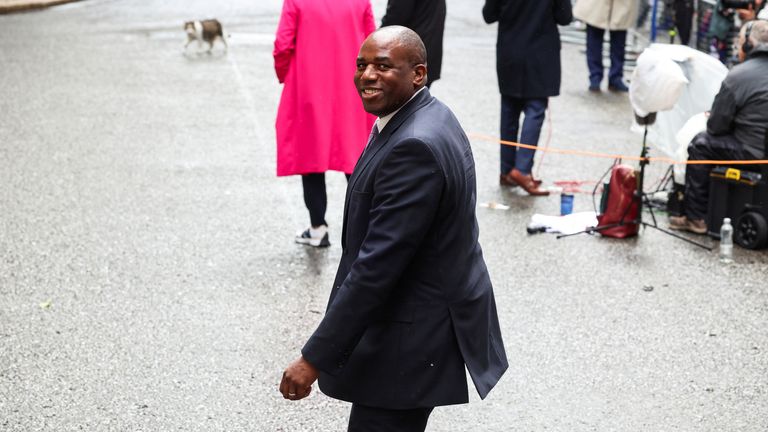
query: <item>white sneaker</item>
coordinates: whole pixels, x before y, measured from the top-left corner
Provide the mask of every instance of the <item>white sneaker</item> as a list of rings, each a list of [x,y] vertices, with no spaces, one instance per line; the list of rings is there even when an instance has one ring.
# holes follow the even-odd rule
[[[326,225],[322,225],[316,228],[311,227],[302,232],[298,232],[295,238],[295,243],[303,244],[315,247],[326,247],[330,246],[328,230]]]

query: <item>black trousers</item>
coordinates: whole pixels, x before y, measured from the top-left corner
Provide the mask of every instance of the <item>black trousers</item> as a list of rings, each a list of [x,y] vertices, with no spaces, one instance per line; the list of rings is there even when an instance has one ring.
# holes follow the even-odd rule
[[[692,28],[694,8],[693,0],[675,0],[674,8],[675,10],[675,16],[674,20],[682,45],[688,45],[690,40]]]
[[[313,227],[317,227],[321,225],[327,225],[325,218],[327,206],[327,199],[325,177],[325,173],[312,173],[302,175],[302,180],[304,201],[310,215],[310,222]],[[348,181],[350,174],[345,174]]]
[[[327,207],[327,199],[325,177],[325,173],[312,173],[302,175],[302,180],[304,201],[310,215],[310,219],[312,227],[317,227],[321,225],[327,225],[325,219],[325,215]]]
[[[353,403],[350,415],[348,432],[424,432],[427,424],[428,419],[433,409],[432,407],[411,409],[407,410],[395,410],[389,409],[368,407]]]
[[[731,135],[713,136],[705,131],[695,136],[688,148],[688,160],[736,160],[755,159],[743,150],[743,146]],[[686,174],[684,201],[685,213],[688,219],[695,220],[706,219],[709,196],[709,176],[714,165],[687,165]]]

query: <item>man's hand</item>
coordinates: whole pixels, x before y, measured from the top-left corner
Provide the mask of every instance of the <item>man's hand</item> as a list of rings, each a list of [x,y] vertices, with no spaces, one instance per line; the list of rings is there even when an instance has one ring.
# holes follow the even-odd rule
[[[299,400],[304,398],[309,395],[312,389],[312,384],[318,379],[318,371],[308,362],[301,356],[287,367],[283,374],[279,389],[285,399],[294,400]]]

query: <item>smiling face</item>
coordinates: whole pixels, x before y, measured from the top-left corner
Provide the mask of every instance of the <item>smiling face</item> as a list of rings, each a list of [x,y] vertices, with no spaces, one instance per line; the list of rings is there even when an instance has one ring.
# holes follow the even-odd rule
[[[426,66],[422,64],[414,64],[412,53],[396,38],[382,32],[378,32],[371,35],[362,45],[357,60],[357,67],[354,81],[366,112],[381,117],[391,113],[398,109],[410,99],[414,93],[426,83]]]

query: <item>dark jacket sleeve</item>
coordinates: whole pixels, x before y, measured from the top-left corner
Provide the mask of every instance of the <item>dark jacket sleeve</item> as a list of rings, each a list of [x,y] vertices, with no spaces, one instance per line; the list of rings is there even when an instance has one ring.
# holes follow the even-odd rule
[[[736,105],[734,95],[732,91],[729,87],[726,80],[722,85],[720,90],[716,96],[713,103],[707,125],[707,131],[712,135],[721,135],[733,132],[733,122],[736,111]]]
[[[397,143],[380,167],[373,188],[367,233],[348,275],[339,288],[322,321],[302,350],[302,354],[314,367],[333,376],[340,372],[365,331],[381,311],[420,246],[434,219],[445,182],[443,174],[430,148],[422,141],[411,138]]]
[[[557,24],[562,25],[566,25],[570,23],[573,19],[572,7],[571,0],[555,0],[553,7],[554,17]]]
[[[486,23],[490,24],[495,22],[499,20],[500,11],[499,0],[486,0],[482,10],[483,17]]]
[[[382,20],[382,26],[395,25],[405,25],[411,18],[416,0],[389,0],[385,14]]]

